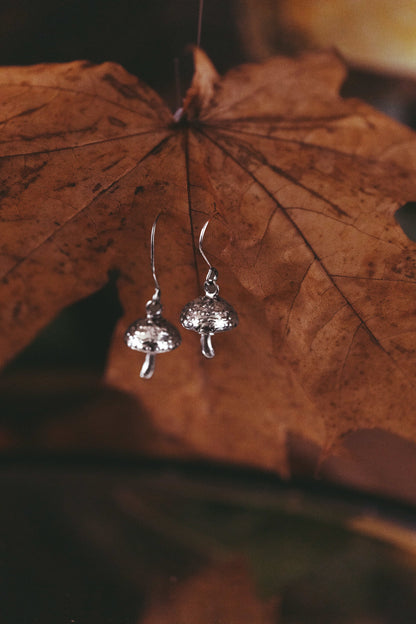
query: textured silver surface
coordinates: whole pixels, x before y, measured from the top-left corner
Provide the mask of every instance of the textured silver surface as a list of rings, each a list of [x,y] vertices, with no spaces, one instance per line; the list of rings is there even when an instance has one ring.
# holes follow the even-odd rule
[[[158,353],[162,353],[170,351],[178,347],[181,343],[181,338],[177,329],[170,323],[160,316],[152,318],[142,318],[135,321],[127,330],[124,338],[127,345],[132,349],[144,352]]]
[[[232,306],[222,298],[218,297],[214,298],[206,296],[201,296],[186,305],[183,309],[180,317],[180,321],[184,328],[195,331],[199,333],[207,333],[212,334],[234,328],[238,325],[238,315]]]

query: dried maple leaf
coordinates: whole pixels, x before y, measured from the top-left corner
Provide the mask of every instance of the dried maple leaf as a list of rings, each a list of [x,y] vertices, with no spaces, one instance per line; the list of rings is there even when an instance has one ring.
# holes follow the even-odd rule
[[[329,449],[349,430],[378,426],[416,441],[416,425],[413,415],[416,350],[416,248],[393,219],[398,205],[416,196],[416,137],[412,132],[358,101],[343,101],[337,94],[345,69],[335,56],[312,53],[299,59],[276,58],[259,65],[241,66],[220,79],[204,54],[197,49],[195,78],[178,123],[157,95],[117,65],[77,63],[0,69],[1,122],[0,161],[1,191],[1,320],[0,351],[4,362],[25,345],[61,308],[103,286],[110,268],[119,271],[118,287],[125,314],[117,327],[109,359],[108,380],[138,396],[158,429],[202,455],[284,470],[286,433],[293,431]],[[219,271],[221,292],[241,316],[239,328],[217,339],[217,357],[209,361],[201,357],[197,335],[184,331],[182,348],[159,359],[153,381],[140,381],[138,356],[126,348],[121,337],[127,325],[144,312],[144,304],[154,290],[147,252],[151,223],[162,208],[156,239],[156,261],[167,319],[175,322],[183,305],[199,293],[206,267],[197,254],[195,242],[206,216],[216,214],[206,235],[206,252]]]

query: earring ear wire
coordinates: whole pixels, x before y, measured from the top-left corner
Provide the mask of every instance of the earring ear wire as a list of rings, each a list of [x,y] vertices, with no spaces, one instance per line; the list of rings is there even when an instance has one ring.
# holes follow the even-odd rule
[[[205,357],[210,359],[214,357],[215,353],[212,343],[212,336],[216,333],[229,330],[238,325],[238,314],[230,304],[219,296],[219,287],[217,283],[218,276],[218,272],[216,268],[212,266],[205,253],[202,246],[206,230],[210,221],[209,219],[203,226],[200,232],[199,239],[199,250],[206,263],[208,264],[209,269],[204,282],[204,295],[197,298],[185,305],[180,316],[180,322],[185,329],[193,330],[201,335],[201,347],[202,353]]]
[[[155,264],[155,256],[154,251],[155,239],[155,235],[157,223],[162,213],[163,212],[159,212],[154,221],[151,231],[150,254],[150,259],[152,271],[153,278],[155,286],[155,292],[152,298],[154,300],[160,301],[161,291],[159,283],[156,275]]]
[[[157,277],[155,267],[155,256],[154,251],[156,227],[158,220],[163,212],[159,212],[154,221],[151,229],[150,252],[150,261],[155,288],[153,296],[146,304],[146,317],[138,319],[129,327],[125,333],[124,339],[127,346],[132,349],[142,352],[146,354],[145,360],[140,371],[140,377],[146,379],[150,379],[154,373],[155,365],[155,358],[156,354],[168,352],[178,347],[181,343],[181,338],[177,329],[162,317],[161,290]]]

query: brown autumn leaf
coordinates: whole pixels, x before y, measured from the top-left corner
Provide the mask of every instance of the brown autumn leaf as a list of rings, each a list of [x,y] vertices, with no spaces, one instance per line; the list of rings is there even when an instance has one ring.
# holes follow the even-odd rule
[[[158,430],[203,456],[285,470],[287,431],[291,431],[319,444],[326,454],[347,431],[377,426],[416,441],[416,425],[413,415],[416,350],[416,248],[397,224],[393,214],[402,203],[416,197],[416,135],[358,100],[342,100],[337,93],[345,71],[339,59],[327,53],[313,53],[296,60],[282,57],[234,69],[220,80],[204,54],[197,50],[195,79],[181,120],[175,124],[171,113],[155,93],[115,64],[93,65],[81,62],[0,70],[1,126],[0,158],[1,200],[1,319],[0,352],[5,363],[64,307],[103,286],[110,269],[119,271],[118,288],[125,315],[116,328],[108,365],[108,380],[120,388],[136,394]],[[207,268],[195,250],[198,233],[207,216],[215,215],[205,238],[206,252],[219,271],[220,293],[238,309],[240,327],[216,338],[217,357],[208,361],[200,355],[198,335],[182,330],[183,345],[172,353],[157,358],[155,377],[150,382],[138,378],[140,356],[125,347],[122,337],[126,327],[144,312],[144,304],[154,291],[148,256],[151,224],[159,210],[165,211],[157,230],[156,259],[166,318],[176,324],[182,306],[198,294]]]

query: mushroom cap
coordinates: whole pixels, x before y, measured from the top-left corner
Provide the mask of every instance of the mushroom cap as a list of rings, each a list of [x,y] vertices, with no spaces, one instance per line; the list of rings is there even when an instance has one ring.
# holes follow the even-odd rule
[[[234,328],[238,325],[238,315],[232,306],[222,298],[218,297],[200,296],[187,304],[181,312],[180,321],[184,328],[195,331],[201,334],[212,334]]]
[[[124,339],[128,347],[135,350],[147,353],[155,353],[155,354],[168,352],[178,347],[181,343],[181,337],[178,331],[174,326],[159,315],[159,316],[151,318],[147,317],[138,319],[129,327],[125,333]]]

